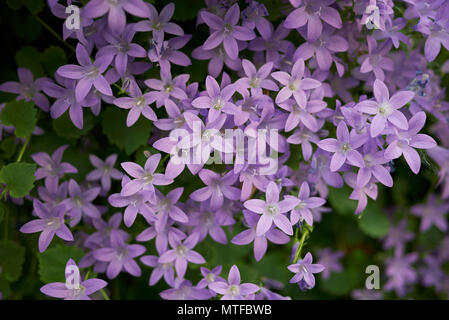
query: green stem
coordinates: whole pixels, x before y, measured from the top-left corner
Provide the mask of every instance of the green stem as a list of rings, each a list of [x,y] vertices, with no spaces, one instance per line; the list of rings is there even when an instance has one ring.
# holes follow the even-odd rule
[[[299,241],[299,245],[296,251],[295,257],[294,258],[293,263],[296,263],[300,257],[305,241],[308,236],[310,232],[310,229],[306,227],[305,227],[300,240]]]
[[[100,289],[101,294],[102,294],[104,299],[107,300],[111,300],[109,296],[108,296],[104,290],[105,289]]]
[[[75,52],[75,48],[71,45],[62,39],[62,37],[54,30],[44,21],[36,15],[33,15],[38,22],[46,29],[55,37],[69,49],[73,52]]]
[[[27,146],[29,143],[31,136],[31,135],[27,137],[24,144],[23,145],[21,149],[17,159],[16,162],[20,162],[27,147]]]

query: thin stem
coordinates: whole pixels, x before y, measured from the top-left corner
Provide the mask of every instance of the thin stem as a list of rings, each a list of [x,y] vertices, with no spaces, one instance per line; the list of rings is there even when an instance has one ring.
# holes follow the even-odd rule
[[[299,245],[296,251],[295,257],[293,261],[293,263],[296,263],[300,257],[304,243],[310,232],[309,228],[305,227],[300,240],[299,241]]]
[[[46,29],[55,37],[61,42],[69,49],[73,52],[75,52],[75,48],[71,45],[62,39],[62,37],[54,30],[44,21],[36,15],[33,15],[38,22]]]
[[[100,291],[105,300],[111,300],[109,296],[108,296],[104,290],[105,289],[100,289]]]
[[[27,146],[29,143],[31,136],[31,135],[27,137],[24,144],[23,145],[21,149],[17,159],[16,162],[20,162],[27,147]]]

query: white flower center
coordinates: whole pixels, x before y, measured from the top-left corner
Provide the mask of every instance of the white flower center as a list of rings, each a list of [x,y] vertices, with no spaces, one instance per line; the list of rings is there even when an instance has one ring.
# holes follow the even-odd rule
[[[393,110],[389,102],[384,102],[380,104],[378,108],[378,112],[382,115],[387,117],[388,116],[392,113]]]
[[[274,216],[278,214],[279,210],[278,206],[274,204],[269,204],[271,205],[266,206],[265,211],[266,214],[270,216]]]

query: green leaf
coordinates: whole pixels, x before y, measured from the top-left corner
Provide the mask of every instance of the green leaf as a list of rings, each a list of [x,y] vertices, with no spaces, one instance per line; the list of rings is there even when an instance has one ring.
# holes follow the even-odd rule
[[[9,282],[13,282],[18,280],[22,272],[22,266],[24,262],[25,258],[25,248],[22,246],[12,241],[0,241],[0,267],[1,273]]]
[[[1,121],[4,125],[11,126],[15,126],[15,134],[17,137],[24,138],[30,136],[34,130],[37,122],[37,110],[34,106],[34,102],[26,102],[21,100],[19,101],[12,101],[7,104],[2,111],[1,116]]]
[[[30,191],[34,186],[35,177],[34,174],[36,170],[36,164],[32,164],[21,162],[15,162],[17,163],[12,163],[5,166],[0,170],[0,182],[6,184],[11,196],[15,198],[20,198],[28,195]]]
[[[47,249],[44,253],[38,253],[39,267],[38,273],[39,271],[40,278],[44,283],[59,282],[65,282],[65,267],[69,259],[73,259],[77,263],[79,263],[79,260],[83,257],[84,253],[82,249],[74,246],[65,246],[59,245],[55,247]]]
[[[13,156],[15,154],[16,148],[16,138],[12,136],[10,137],[4,138],[0,144],[0,150],[2,151],[5,158],[9,158]]]
[[[126,126],[126,119],[128,111],[114,107],[110,107],[103,112],[102,119],[102,125],[104,134],[107,136],[110,143],[115,145],[124,150],[128,155],[131,154],[140,147],[146,145],[149,138],[152,126],[150,121],[141,116],[137,122],[133,126],[129,127]]]
[[[381,207],[374,202],[370,201],[367,206],[365,210],[361,214],[361,216],[358,221],[359,226],[362,231],[366,234],[372,237],[377,238],[385,236],[389,232],[390,223],[386,215],[382,211]]]
[[[28,68],[33,74],[35,78],[42,76],[44,72],[42,66],[38,62],[37,56],[38,57],[40,56],[40,52],[35,48],[30,46],[26,46],[17,51],[15,58],[16,62],[19,67]]]
[[[368,263],[366,255],[363,251],[357,249],[345,258],[346,262],[344,267],[343,272],[331,272],[330,277],[325,280],[320,277],[320,287],[326,292],[336,296],[342,296],[347,295],[353,290],[361,286],[364,281],[366,277],[365,270],[366,266]]]
[[[24,4],[24,1],[26,0],[6,0],[6,2],[9,8],[13,10],[17,10],[21,8]]]
[[[95,122],[94,118],[90,113],[84,112],[83,127],[81,130],[75,126],[73,124],[69,116],[69,112],[66,112],[57,119],[52,120],[52,124],[53,128],[57,134],[61,137],[68,139],[77,139],[82,136],[86,134],[94,127],[94,122]]]
[[[345,186],[341,188],[335,188],[329,187],[329,195],[328,199],[333,208],[340,214],[345,215],[354,215],[357,206],[357,202],[353,200],[349,199],[351,192],[351,188]]]
[[[175,11],[173,17],[174,20],[183,21],[194,19],[196,19],[198,13],[200,9],[204,7],[204,4],[200,1],[192,1],[178,0],[174,0],[175,6]]]
[[[336,296],[342,296],[347,294],[354,288],[354,284],[352,280],[351,276],[347,270],[340,273],[332,273],[328,279],[324,280],[320,280],[321,284],[320,287],[326,292]]]
[[[32,14],[36,14],[40,12],[45,8],[45,4],[44,0],[22,0],[20,1],[24,1],[25,6],[27,7]]]
[[[63,49],[59,47],[55,46],[48,47],[41,55],[39,59],[39,60],[47,73],[48,74],[52,76],[60,66],[66,64],[67,62],[67,58],[65,53]]]
[[[35,17],[31,15],[27,15],[13,20],[11,26],[11,31],[12,29],[19,40],[24,43],[31,43],[37,40],[37,38],[42,34],[43,28],[35,18]],[[37,65],[37,68],[41,70],[40,66]]]
[[[5,299],[11,292],[9,283],[1,273],[0,275],[0,291],[2,294],[2,299]]]

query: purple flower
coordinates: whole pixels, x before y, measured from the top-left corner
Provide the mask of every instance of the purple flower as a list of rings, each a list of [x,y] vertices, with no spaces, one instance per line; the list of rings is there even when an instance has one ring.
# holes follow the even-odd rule
[[[155,219],[154,216],[153,210],[151,209],[149,201],[153,196],[152,194],[145,190],[142,190],[138,192],[128,196],[123,196],[119,193],[116,193],[109,196],[108,200],[110,204],[114,207],[120,207],[118,208],[126,207],[124,214],[124,222],[127,227],[131,227],[134,222],[136,218],[138,213],[142,214],[145,218],[151,221]],[[130,182],[129,176],[124,176],[122,179],[122,188]]]
[[[18,71],[19,82],[14,82],[12,81],[6,82],[0,85],[0,91],[18,94],[17,100],[33,101],[36,105],[44,111],[49,111],[49,101],[40,91],[46,86],[46,82],[51,82],[51,80],[47,78],[40,78],[35,80],[31,71],[25,68],[18,68],[17,73]]]
[[[163,8],[159,14],[154,6],[150,3],[146,3],[149,9],[149,14],[145,16],[148,20],[138,22],[135,26],[135,30],[145,32],[152,31],[154,38],[160,39],[164,39],[164,33],[166,33],[180,36],[184,35],[183,29],[176,24],[168,21],[172,18],[175,8],[174,3],[169,3]]]
[[[155,194],[154,185],[169,185],[174,181],[168,178],[163,174],[158,173],[154,173],[156,170],[161,158],[161,154],[154,154],[148,158],[143,168],[137,164],[132,162],[125,162],[121,164],[123,168],[129,175],[135,179],[130,181],[122,187],[121,196],[130,196],[137,193],[141,190],[148,192],[151,196]]]
[[[418,133],[424,126],[426,119],[426,114],[422,111],[415,114],[408,122],[408,130],[396,130],[396,134],[388,136],[387,141],[389,144],[385,151],[384,156],[388,159],[395,159],[403,155],[412,172],[416,174],[420,171],[421,162],[419,154],[414,148],[421,149],[430,149],[435,147],[436,143],[433,138],[427,135]]]
[[[174,279],[175,274],[174,270],[174,266],[172,262],[168,263],[158,263],[159,257],[150,255],[140,257],[141,262],[146,265],[154,268],[150,276],[149,283],[150,287],[151,286],[155,285],[163,276],[166,283],[170,285],[170,284],[174,283]]]
[[[207,25],[211,28],[213,32],[205,42],[202,47],[206,50],[211,50],[223,43],[224,49],[227,55],[232,59],[237,59],[239,51],[237,40],[244,41],[251,40],[255,38],[254,32],[246,27],[239,26],[237,25],[240,15],[240,10],[238,4],[234,4],[225,14],[224,18],[222,18],[206,11],[201,12],[201,16]]]
[[[213,49],[209,50],[205,50],[202,46],[197,48],[192,51],[192,57],[199,60],[209,60],[208,67],[208,73],[214,77],[218,77],[223,69],[223,65],[225,65],[229,68],[236,71],[241,68],[241,62],[238,58],[232,59],[227,55],[224,49],[222,43]]]
[[[198,242],[198,234],[193,234],[183,241],[176,238],[169,238],[169,242],[172,249],[165,252],[161,255],[158,261],[160,263],[174,263],[175,268],[177,274],[179,278],[183,278],[185,274],[187,267],[188,262],[196,264],[202,264],[206,262],[204,258],[197,252],[193,250],[193,249]]]
[[[286,196],[286,198],[299,199],[299,201],[296,205],[291,212],[290,221],[293,226],[299,221],[305,221],[308,225],[312,226],[313,222],[313,217],[312,213],[309,209],[317,208],[323,206],[326,201],[324,199],[317,197],[310,197],[310,190],[308,182],[303,182],[301,185],[298,196],[298,198],[291,196]]]
[[[368,54],[360,55],[357,60],[360,64],[360,72],[363,74],[373,72],[376,79],[383,81],[385,77],[385,71],[394,71],[394,64],[391,58],[388,57],[392,44],[391,42],[387,41],[378,46],[376,41],[373,37],[369,36],[367,37],[368,47]]]
[[[357,108],[361,111],[368,114],[374,115],[371,123],[370,130],[371,137],[375,137],[382,133],[387,125],[387,121],[400,129],[404,130],[408,130],[408,123],[406,118],[398,109],[402,107],[413,99],[416,94],[412,91],[400,91],[396,93],[390,98],[389,91],[383,81],[376,79],[373,86],[376,102],[369,100],[364,100],[357,105]]]
[[[363,187],[359,187],[357,184],[357,175],[352,172],[348,172],[343,176],[346,182],[352,189],[353,187],[353,192],[350,194],[349,199],[355,200],[359,201],[356,209],[355,214],[359,214],[366,208],[368,201],[368,197],[376,201],[378,193],[378,189],[377,184],[371,181]]]
[[[68,184],[68,189],[69,197],[61,203],[65,204],[68,211],[68,214],[72,219],[69,226],[73,226],[79,223],[83,214],[91,218],[99,218],[101,214],[97,207],[93,204],[91,202],[97,197],[101,190],[101,187],[94,187],[86,190],[82,190],[76,181],[71,178]]]
[[[121,237],[125,241],[129,239],[129,234],[119,228],[122,221],[122,213],[118,212],[111,216],[108,222],[106,222],[101,218],[93,219],[92,223],[97,231],[91,234],[86,238],[85,243],[87,245],[93,244],[109,246],[111,243],[114,232],[116,236]]]
[[[220,276],[220,275],[222,271],[222,266],[217,266],[211,270],[208,269],[204,267],[200,267],[200,271],[203,277],[198,283],[196,287],[200,289],[202,289],[206,288],[212,283],[218,281],[225,282],[227,281]],[[209,291],[214,298],[216,296],[216,292],[212,291],[214,290],[209,289]]]
[[[108,192],[111,187],[111,178],[117,180],[121,179],[124,176],[121,172],[114,168],[115,163],[117,159],[117,154],[112,154],[104,161],[103,161],[93,154],[89,156],[90,161],[96,169],[90,172],[86,177],[86,181],[101,181],[101,184],[104,191]]]
[[[105,40],[110,44],[101,48],[98,52],[96,57],[109,56],[111,60],[115,58],[115,63],[114,65],[119,75],[122,77],[125,75],[129,58],[142,58],[146,56],[146,52],[144,48],[137,44],[131,42],[135,34],[135,31],[132,25],[127,25],[123,33],[119,35],[112,33],[106,32],[104,35]]]
[[[54,120],[58,118],[69,109],[69,116],[73,123],[77,128],[82,129],[83,127],[83,112],[82,108],[85,102],[86,101],[78,102],[75,97],[76,80],[69,79],[61,77],[60,75],[56,73],[55,78],[60,85],[49,81],[44,83],[42,89],[47,95],[56,99],[50,109],[51,116]]]
[[[163,104],[167,110],[173,110],[177,108],[177,107],[173,99],[183,100],[188,98],[183,88],[189,78],[189,74],[181,74],[172,79],[171,71],[161,70],[160,75],[161,79],[149,79],[145,81],[145,85],[149,87],[159,91],[153,91],[149,93],[147,97],[149,98],[151,102],[156,101],[156,105],[159,109]]]
[[[47,296],[58,298],[62,298],[65,300],[90,300],[89,294],[90,295],[104,288],[107,284],[107,282],[101,279],[93,278],[81,281],[80,272],[74,260],[73,259],[69,259],[66,265],[66,273],[65,271],[66,282],[57,282],[46,284],[39,290]]]
[[[66,241],[73,241],[74,239],[72,233],[64,223],[64,218],[66,210],[66,206],[62,204],[50,210],[38,200],[34,198],[33,205],[34,211],[38,218],[27,223],[20,228],[20,232],[25,233],[30,233],[41,232],[39,239],[39,251],[44,252],[50,244],[55,234],[60,238]]]
[[[177,65],[183,66],[187,66],[191,65],[191,61],[189,57],[184,53],[178,50],[185,46],[187,42],[191,39],[192,35],[185,35],[178,37],[172,38],[167,41],[163,41],[159,42],[154,46],[152,46],[148,52],[148,57],[151,61],[159,64],[161,69],[166,72],[170,72],[170,63]]]
[[[231,200],[238,200],[240,196],[240,191],[238,188],[231,186],[237,181],[237,176],[233,172],[229,172],[223,177],[219,175],[219,174],[207,169],[202,169],[198,174],[201,179],[207,186],[199,189],[193,192],[190,196],[193,200],[201,202],[210,199],[210,205],[212,209],[217,209],[222,206],[225,198]]]
[[[232,115],[236,113],[237,109],[231,99],[236,90],[235,85],[229,85],[221,89],[216,80],[212,76],[207,76],[206,81],[206,91],[207,95],[201,96],[197,98],[192,101],[192,105],[196,108],[203,109],[209,109],[208,116],[208,121],[211,122],[215,121],[221,114],[221,112]]]
[[[393,258],[388,258],[386,262],[387,264],[386,272],[388,279],[384,287],[387,292],[394,290],[396,291],[397,295],[401,297],[405,295],[407,288],[407,286],[412,284],[417,281],[417,276],[416,272],[411,265],[417,261],[418,257],[417,253],[414,252],[409,254],[404,255],[400,254],[396,254]]]
[[[342,27],[342,22],[338,11],[330,6],[336,0],[306,0],[295,2],[295,9],[288,15],[284,23],[285,28],[296,29],[307,24],[307,36],[308,40],[316,40],[321,35],[323,27],[321,20],[338,29]],[[303,5],[302,6],[298,8],[299,5]]]
[[[298,127],[300,123],[313,132],[320,130],[320,126],[314,114],[319,112],[325,109],[327,105],[324,101],[315,96],[311,96],[309,101],[306,101],[305,105],[299,104],[295,99],[289,99],[282,103],[279,103],[279,106],[283,109],[290,112],[290,113],[285,123],[285,131],[288,132]]]
[[[269,76],[273,67],[273,63],[269,62],[263,65],[257,70],[253,63],[247,59],[243,59],[242,64],[246,77],[239,79],[236,83],[237,86],[241,88],[250,89],[253,96],[258,96],[263,94],[263,89],[274,91],[278,91],[279,89],[277,85],[271,79],[267,79]]]
[[[46,179],[44,185],[46,186],[40,186],[37,188],[38,194],[40,199],[44,201],[46,206],[49,208],[54,208],[62,202],[67,197],[68,187],[68,182],[62,182],[59,186],[57,180],[53,179]]]
[[[279,92],[276,97],[276,103],[280,103],[284,102],[293,95],[294,98],[298,105],[305,107],[307,103],[307,97],[304,90],[308,90],[316,88],[321,86],[321,82],[317,80],[310,78],[304,78],[305,68],[304,59],[298,59],[294,64],[291,70],[291,75],[283,71],[276,71],[271,74],[273,78],[280,82],[284,86]]]
[[[36,153],[30,156],[36,163],[41,166],[35,173],[35,176],[37,180],[44,178],[47,180],[53,180],[57,181],[66,173],[77,173],[78,171],[75,167],[70,164],[62,161],[61,163],[64,151],[68,148],[68,144],[60,147],[54,151],[51,157],[46,153],[42,152]]]
[[[144,246],[136,244],[126,244],[120,236],[113,232],[111,239],[111,247],[100,248],[95,250],[93,254],[96,260],[108,263],[106,274],[109,279],[115,278],[123,269],[130,274],[136,277],[141,277],[141,270],[137,263],[133,259],[143,254],[147,250]]]
[[[290,283],[300,283],[303,279],[309,290],[315,286],[315,278],[313,274],[322,272],[326,268],[320,264],[312,264],[312,256],[310,252],[305,255],[304,259],[300,260],[296,263],[289,266],[288,265],[288,269],[292,272],[296,274],[291,278]]]
[[[167,196],[165,196],[160,192],[156,189],[156,195],[155,199],[150,199],[151,208],[157,216],[157,220],[155,224],[156,229],[162,231],[165,227],[167,223],[168,218],[170,218],[177,222],[185,224],[189,221],[189,219],[182,209],[181,209],[176,205],[184,190],[184,188],[176,188],[167,193]]]
[[[242,11],[242,15],[243,25],[251,29],[256,28],[260,34],[265,36],[270,34],[270,29],[271,25],[269,21],[265,17],[269,15],[268,11],[264,4],[254,1],[248,2],[248,7]]]
[[[227,240],[226,234],[222,227],[226,225],[233,224],[223,215],[219,215],[220,211],[216,212],[216,209],[212,209],[211,205],[206,202],[202,202],[198,209],[192,210],[189,215],[189,221],[187,225],[192,228],[192,234],[197,233],[201,242],[209,234],[211,238],[215,241],[219,243],[226,244]]]
[[[336,35],[332,35],[333,32],[328,29],[325,29],[318,39],[304,43],[296,50],[294,55],[294,59],[303,58],[301,59],[307,60],[315,56],[318,66],[322,70],[328,70],[332,67],[332,63],[334,60],[338,70],[338,63],[332,55],[336,52],[344,52],[348,50],[348,43],[343,37]],[[340,77],[341,75],[339,71]]]
[[[247,296],[255,293],[260,290],[259,286],[251,283],[241,283],[240,273],[238,267],[235,265],[233,265],[230,270],[228,276],[228,281],[216,281],[209,284],[209,289],[217,293],[223,295],[220,300],[243,300]]]
[[[250,229],[245,230],[238,234],[232,239],[232,243],[238,245],[246,245],[254,242],[253,250],[256,261],[260,261],[265,254],[267,249],[268,243],[267,239],[271,242],[277,244],[285,244],[289,242],[290,238],[283,232],[271,226],[269,230],[265,233],[261,235],[257,235],[256,231],[258,219],[258,215],[251,212],[247,210],[243,210],[245,221],[248,225]]]
[[[400,32],[407,24],[407,20],[403,18],[398,18],[392,21],[388,18],[385,22],[385,30],[375,30],[373,35],[377,40],[384,39],[390,39],[392,42],[395,48],[398,48],[400,44],[399,43],[400,41],[409,46],[410,44],[410,40],[404,33]]]
[[[448,227],[446,218],[445,216],[449,210],[449,203],[439,203],[435,195],[430,195],[428,200],[426,204],[420,204],[413,206],[410,210],[413,214],[421,218],[420,231],[423,232],[429,229],[433,225],[434,225],[443,232],[447,230]]]
[[[373,176],[380,182],[386,186],[391,187],[393,186],[393,180],[390,173],[387,168],[383,165],[391,160],[385,158],[384,151],[378,151],[377,147],[374,140],[370,140],[363,146],[364,156],[363,154],[364,163],[364,167],[360,168],[357,175],[357,186],[362,187],[369,183]]]
[[[251,199],[244,202],[245,208],[261,215],[261,216],[257,224],[256,233],[259,236],[264,234],[269,230],[273,223],[284,232],[289,235],[293,235],[293,230],[292,225],[288,219],[284,214],[292,210],[300,201],[296,198],[292,197],[279,201],[280,190],[274,182],[270,182],[266,189],[266,201],[258,199]]]
[[[76,55],[80,65],[71,64],[60,67],[56,72],[61,76],[70,79],[78,80],[75,90],[75,97],[78,102],[82,102],[88,94],[93,86],[100,92],[108,96],[112,96],[112,91],[109,83],[102,74],[104,73],[111,62],[113,56],[107,55],[99,57],[92,63],[91,59],[85,47],[80,42],[76,48]],[[103,2],[107,0],[99,0]]]
[[[324,269],[322,273],[322,278],[325,280],[329,278],[332,271],[336,272],[340,272],[343,271],[343,267],[340,262],[339,260],[344,256],[344,252],[342,251],[338,251],[332,252],[330,248],[326,248],[322,249],[317,253],[318,257],[318,264],[323,265]]]
[[[407,219],[402,219],[395,225],[391,225],[387,235],[384,239],[383,245],[385,249],[395,248],[401,252],[404,248],[405,243],[415,238],[414,232],[407,231]]]
[[[148,4],[141,0],[112,0],[114,1],[106,0],[93,0],[88,2],[84,9],[85,16],[89,18],[97,18],[103,16],[108,12],[108,25],[111,31],[115,33],[121,33],[125,29],[126,21],[126,16],[125,11],[132,15],[143,18],[148,17],[150,13]]]
[[[170,300],[208,300],[211,296],[210,292],[206,289],[201,289],[197,287],[193,287],[191,281],[185,280],[181,277],[176,279],[173,284],[172,283],[173,288],[162,291],[160,295],[163,299]]]
[[[115,99],[113,103],[121,108],[130,110],[127,117],[126,123],[128,127],[133,126],[139,118],[141,114],[146,118],[153,121],[157,121],[157,117],[155,113],[148,104],[152,104],[155,100],[150,93],[142,94],[141,89],[137,86],[131,86],[129,92],[131,97],[123,97]]]
[[[368,138],[364,135],[353,134],[354,130],[350,134],[345,122],[341,121],[337,127],[337,139],[329,138],[323,140],[318,143],[318,146],[322,149],[333,153],[330,164],[330,170],[334,172],[338,170],[347,162],[353,166],[362,167],[364,166],[364,162],[362,156],[356,149],[363,145]]]
[[[449,35],[447,31],[447,21],[442,19],[441,20],[433,21],[430,19],[420,20],[420,23],[416,26],[416,30],[428,36],[425,43],[424,52],[425,56],[428,61],[432,61],[436,58],[440,51],[442,44],[449,51]]]

